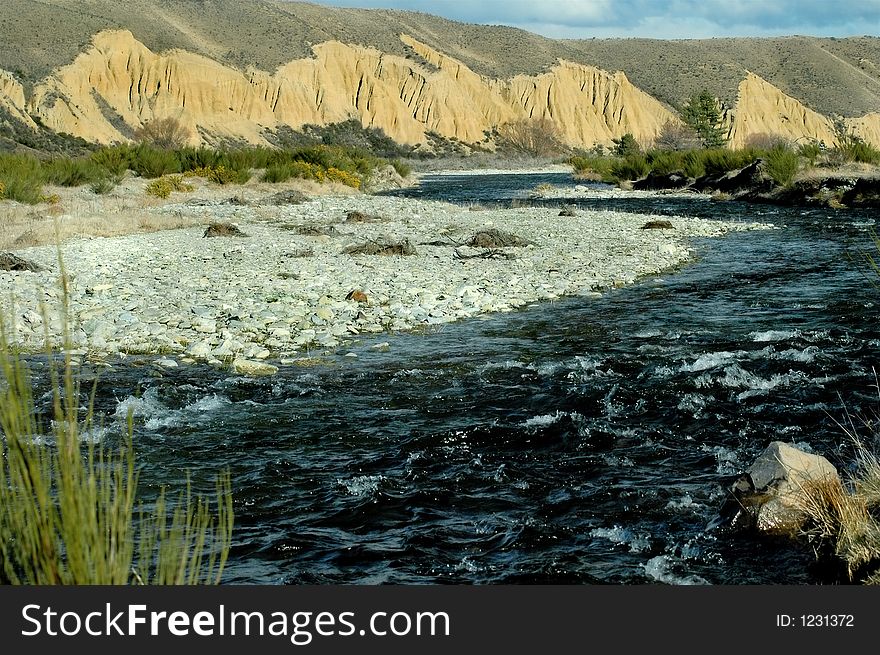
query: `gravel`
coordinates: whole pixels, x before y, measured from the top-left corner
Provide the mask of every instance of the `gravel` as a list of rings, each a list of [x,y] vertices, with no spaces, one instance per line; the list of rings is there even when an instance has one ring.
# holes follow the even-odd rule
[[[576,217],[560,217],[556,208],[523,208],[474,211],[444,203],[374,196],[332,196],[258,212],[249,206],[176,204],[157,207],[153,211],[205,217],[203,226],[110,238],[84,238],[64,243],[63,261],[69,277],[69,324],[73,350],[88,355],[154,354],[159,365],[170,368],[176,362],[204,361],[253,375],[272,374],[278,367],[267,363],[339,348],[359,336],[404,330],[454,321],[484,313],[510,311],[531,303],[573,295],[592,297],[678,265],[691,257],[690,238],[721,236],[728,232],[772,227],[765,224],[725,222],[670,216],[674,230],[642,230],[649,216],[600,211],[579,211]],[[41,272],[0,272],[0,303],[13,337],[24,349],[43,350],[45,322],[54,345],[59,348],[63,331],[62,297],[57,250],[53,246],[19,250],[20,255],[47,268]],[[415,256],[346,255],[344,248],[372,240],[416,243]],[[492,229],[509,233],[534,244],[500,250],[464,246],[477,232]],[[206,225],[219,222],[236,224],[248,238],[203,238]],[[346,215],[354,210],[382,218],[370,223],[346,222]],[[291,226],[334,227],[316,236],[300,235]]]

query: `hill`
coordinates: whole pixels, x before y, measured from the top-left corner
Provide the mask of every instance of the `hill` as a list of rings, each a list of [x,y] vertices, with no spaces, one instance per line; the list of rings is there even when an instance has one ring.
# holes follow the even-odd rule
[[[760,129],[792,137],[833,138],[832,118],[843,117],[867,139],[880,142],[880,100],[880,38],[868,36],[842,39],[804,37],[692,40],[610,39],[554,40],[512,28],[463,24],[422,13],[334,8],[306,3],[265,0],[140,0],[121,4],[111,0],[5,0],[0,26],[0,68],[12,73],[0,79],[0,113],[9,123],[34,129],[39,123],[92,141],[107,142],[123,138],[145,121],[164,112],[183,116],[199,139],[234,138],[259,143],[268,131],[356,117],[406,143],[424,143],[430,133],[478,144],[502,122],[527,117],[549,117],[562,127],[566,141],[577,146],[605,143],[627,131],[648,140],[691,94],[706,87],[729,109],[730,131],[734,145]],[[207,80],[226,79],[228,88],[211,93]],[[232,87],[240,106],[224,101]]]

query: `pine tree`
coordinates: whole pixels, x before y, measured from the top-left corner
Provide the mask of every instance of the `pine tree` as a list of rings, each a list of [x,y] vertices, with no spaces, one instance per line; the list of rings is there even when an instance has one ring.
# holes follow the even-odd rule
[[[727,140],[722,123],[722,117],[720,108],[716,99],[708,90],[705,89],[692,95],[682,111],[682,118],[700,137],[705,148],[719,148],[724,146]]]

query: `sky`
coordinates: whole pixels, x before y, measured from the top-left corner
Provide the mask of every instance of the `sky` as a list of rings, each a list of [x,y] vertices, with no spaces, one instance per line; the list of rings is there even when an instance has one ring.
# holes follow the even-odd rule
[[[582,38],[639,37],[673,39],[743,36],[771,36],[794,35],[829,36],[880,35],[880,0],[434,0],[310,0],[318,4],[348,7],[402,9],[429,13],[464,22],[510,25],[555,38]]]

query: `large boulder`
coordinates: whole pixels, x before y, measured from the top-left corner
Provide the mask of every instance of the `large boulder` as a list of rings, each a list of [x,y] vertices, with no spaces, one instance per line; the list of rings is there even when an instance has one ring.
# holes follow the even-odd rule
[[[747,471],[736,480],[730,489],[730,498],[720,512],[724,523],[736,528],[755,529],[760,532],[774,535],[797,536],[807,518],[804,508],[811,494],[824,485],[842,485],[841,480],[835,467],[823,456],[807,453],[790,444],[775,440],[768,446]]]

